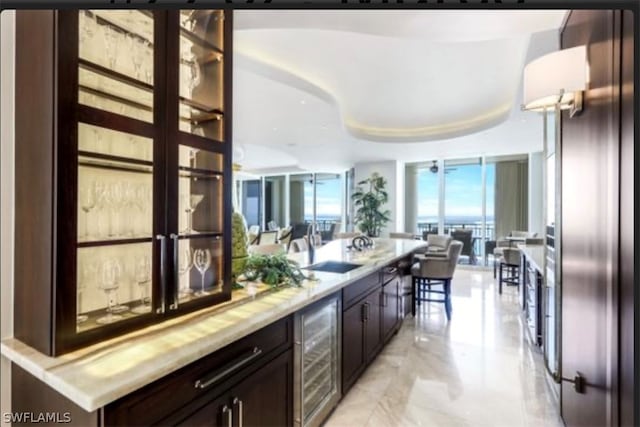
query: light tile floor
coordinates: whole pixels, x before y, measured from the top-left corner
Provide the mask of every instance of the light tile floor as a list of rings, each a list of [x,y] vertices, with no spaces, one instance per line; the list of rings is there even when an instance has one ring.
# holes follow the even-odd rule
[[[324,427],[391,426],[535,426],[554,427],[563,425],[558,413],[557,405],[544,377],[546,373],[540,351],[532,349],[526,340],[523,320],[519,310],[517,288],[507,287],[500,296],[491,271],[458,266],[452,285],[452,301],[453,311],[451,323],[446,321],[442,304],[424,304],[420,307],[415,319],[410,315],[405,319],[402,328],[346,395],[326,423]]]

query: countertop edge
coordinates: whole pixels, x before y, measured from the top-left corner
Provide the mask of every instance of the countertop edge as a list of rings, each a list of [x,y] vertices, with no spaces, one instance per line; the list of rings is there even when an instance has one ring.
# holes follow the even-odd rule
[[[309,295],[303,300],[283,308],[276,307],[277,312],[262,312],[255,316],[213,333],[217,337],[215,343],[210,342],[191,344],[192,348],[188,353],[181,356],[179,351],[174,351],[176,357],[156,367],[151,373],[144,374],[144,378],[136,377],[128,381],[121,381],[113,389],[91,396],[86,390],[71,383],[58,371],[68,371],[70,365],[92,358],[99,358],[101,353],[106,353],[103,345],[92,351],[90,347],[80,350],[82,354],[75,359],[69,360],[73,353],[56,358],[48,357],[11,336],[0,341],[0,353],[12,362],[19,366],[88,412],[93,412],[124,396],[227,346],[232,343],[329,295],[338,291],[384,266],[408,255],[417,249],[426,245],[426,242],[417,241],[418,245],[399,254],[395,254],[357,269],[350,276],[327,288]],[[255,299],[235,308],[257,304],[283,292],[295,292],[292,296],[299,295],[301,288],[286,288]],[[138,331],[134,337],[123,336],[116,339],[118,345],[125,345],[127,340],[142,339],[147,335]],[[209,308],[204,310],[200,321],[204,322],[209,318],[223,314]],[[192,313],[184,322],[199,321]],[[315,285],[307,286],[307,292],[312,292]],[[179,327],[182,323],[168,327],[168,329]],[[162,328],[157,332],[162,333]]]

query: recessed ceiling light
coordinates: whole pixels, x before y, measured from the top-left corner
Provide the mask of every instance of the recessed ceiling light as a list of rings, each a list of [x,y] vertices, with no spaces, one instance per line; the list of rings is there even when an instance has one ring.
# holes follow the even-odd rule
[[[303,99],[304,100],[300,100],[300,104],[304,105],[305,103],[306,105],[306,101]]]
[[[277,127],[273,127],[273,131],[277,131],[279,129]]]

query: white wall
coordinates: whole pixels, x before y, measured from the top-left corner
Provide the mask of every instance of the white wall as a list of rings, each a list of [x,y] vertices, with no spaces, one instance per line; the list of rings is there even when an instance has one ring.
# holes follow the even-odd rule
[[[539,236],[543,237],[545,235],[544,230],[544,205],[543,201],[544,195],[543,167],[544,161],[543,152],[536,152],[534,153],[529,153],[528,178],[528,230],[537,232]]]
[[[404,224],[404,209],[402,203],[404,203],[404,198],[401,191],[397,191],[404,183],[404,164],[398,161],[390,161],[363,163],[358,163],[354,165],[355,180],[356,184],[360,181],[369,178],[373,172],[377,172],[387,180],[387,184],[386,188],[389,196],[388,203],[383,207],[391,212],[390,216],[391,220],[381,232],[381,237],[388,236],[389,231],[400,231]]]
[[[14,59],[15,43],[15,11],[3,11],[0,15],[0,67],[2,71],[0,75],[0,121],[0,237],[0,302],[0,338],[12,337],[13,333],[13,220],[14,153],[14,74],[15,63]],[[11,407],[11,389],[10,364],[7,358],[2,357],[0,363],[0,409],[1,413],[9,412]],[[2,425],[8,425],[2,420]]]

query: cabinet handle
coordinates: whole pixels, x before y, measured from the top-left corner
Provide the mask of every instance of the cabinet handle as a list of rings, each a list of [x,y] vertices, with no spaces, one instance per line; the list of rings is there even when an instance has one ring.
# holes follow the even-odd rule
[[[225,413],[227,414],[227,427],[232,427],[233,425],[233,420],[232,409],[230,408],[226,405],[224,405],[222,409],[223,418]]]
[[[165,263],[166,265],[166,236],[160,234],[156,235],[156,240],[160,241],[160,274],[161,296],[160,307],[156,309],[156,313],[161,314],[165,312],[166,290]]]
[[[213,384],[232,373],[238,369],[249,363],[258,357],[262,354],[262,350],[257,347],[254,347],[249,355],[239,361],[225,367],[219,372],[206,379],[199,379],[194,383],[194,387],[198,389],[204,389]]]
[[[236,397],[235,397],[233,401],[233,406],[237,405],[238,407],[238,427],[243,427],[243,404],[242,400],[241,400]]]
[[[175,274],[174,288],[173,303],[169,305],[169,310],[177,310],[179,306],[179,278],[180,280],[178,269],[179,271],[178,248],[178,235],[173,232],[170,236],[172,241],[173,249],[173,263]]]
[[[362,322],[366,322],[367,320],[367,303],[365,302],[361,307],[361,314]]]

